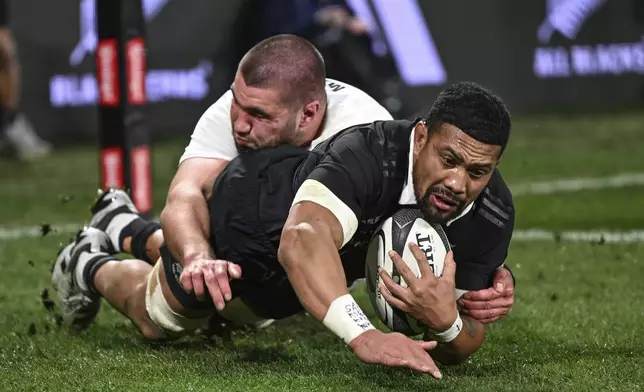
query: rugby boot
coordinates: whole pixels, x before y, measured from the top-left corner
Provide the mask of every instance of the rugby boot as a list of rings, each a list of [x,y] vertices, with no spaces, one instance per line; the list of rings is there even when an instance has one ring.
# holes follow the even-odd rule
[[[58,255],[52,271],[52,285],[57,292],[64,322],[76,331],[83,331],[91,325],[100,309],[101,299],[100,295],[92,289],[89,281],[99,266],[114,258],[108,254],[111,250],[110,240],[105,233],[94,228],[85,227],[80,231],[72,242],[63,248]]]
[[[121,231],[129,224],[140,216],[133,202],[129,196],[125,191],[118,189],[111,188],[104,191],[99,191],[99,195],[95,203],[91,208],[92,217],[88,225],[104,232],[108,235],[112,247],[116,253],[122,252],[121,245],[119,239]]]

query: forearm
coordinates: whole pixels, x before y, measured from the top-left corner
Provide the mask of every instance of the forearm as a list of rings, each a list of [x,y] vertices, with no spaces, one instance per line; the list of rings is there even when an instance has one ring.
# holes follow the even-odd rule
[[[203,194],[197,190],[193,191],[189,190],[176,189],[171,191],[160,219],[166,245],[173,254],[182,264],[187,259],[203,256],[213,256],[209,240],[210,231],[209,226],[209,214],[206,200]]]
[[[337,298],[349,292],[346,286],[346,279],[337,248],[330,234],[322,232],[324,228],[314,228],[310,223],[301,223],[283,232],[279,253],[279,259],[286,272],[291,283],[300,301],[306,310],[319,321],[322,322],[332,302]]]
[[[454,365],[459,364],[465,361],[475,352],[480,348],[484,341],[485,333],[485,329],[483,325],[469,316],[461,315],[463,322],[462,329],[455,339],[447,343],[440,343],[436,349],[432,350],[432,357],[444,365]],[[431,336],[426,336],[426,339],[431,338]]]

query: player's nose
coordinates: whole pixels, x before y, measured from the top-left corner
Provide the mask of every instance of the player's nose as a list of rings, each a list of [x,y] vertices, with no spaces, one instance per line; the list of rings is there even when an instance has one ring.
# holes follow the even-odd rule
[[[233,130],[236,135],[244,137],[248,135],[251,131],[252,130],[252,126],[249,121],[245,121],[242,119],[238,119],[233,125]]]
[[[445,178],[444,185],[449,190],[453,193],[457,195],[461,195],[465,193],[466,189],[467,179],[467,174],[465,170],[459,167],[457,167],[450,171],[449,175]]]

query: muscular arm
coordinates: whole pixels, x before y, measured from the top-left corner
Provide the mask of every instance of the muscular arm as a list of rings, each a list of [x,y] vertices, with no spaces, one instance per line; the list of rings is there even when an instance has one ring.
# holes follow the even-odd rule
[[[343,241],[343,230],[337,218],[327,209],[315,203],[306,201],[295,205],[292,209],[283,230],[278,255],[279,261],[287,272],[289,279],[305,309],[319,321],[323,320],[332,301],[341,296],[348,293],[346,281],[338,250],[341,246]]]
[[[463,321],[463,326],[461,331],[455,339],[448,343],[440,343],[437,348],[432,351],[432,357],[444,365],[454,365],[462,363],[467,360],[470,356],[480,348],[484,341],[485,333],[484,325],[469,316],[460,315]],[[426,333],[425,340],[432,336]]]
[[[194,259],[200,257],[213,257],[209,241],[209,216],[207,204],[207,200],[217,177],[229,162],[225,160],[206,158],[191,158],[182,162],[170,186],[166,203],[160,218],[166,244],[175,257],[184,265]]]

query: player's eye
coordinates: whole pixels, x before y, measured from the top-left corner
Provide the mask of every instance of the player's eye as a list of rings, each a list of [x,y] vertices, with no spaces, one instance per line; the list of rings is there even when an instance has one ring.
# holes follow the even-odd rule
[[[456,161],[452,158],[447,156],[442,156],[441,159],[442,162],[445,167],[453,167],[456,165]]]
[[[469,171],[469,175],[473,178],[477,179],[481,178],[487,174],[487,171],[486,171],[482,169],[478,169],[476,170],[471,170]]]

